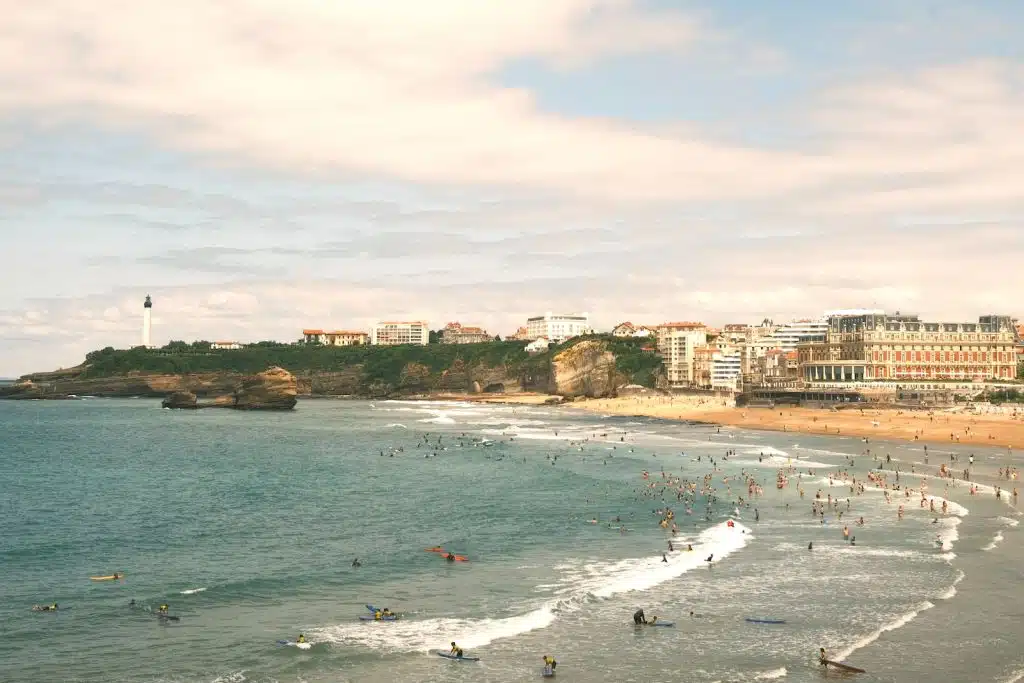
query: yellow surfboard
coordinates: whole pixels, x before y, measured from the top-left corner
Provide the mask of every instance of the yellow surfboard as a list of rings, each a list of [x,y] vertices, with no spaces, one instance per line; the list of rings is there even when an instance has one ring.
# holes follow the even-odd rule
[[[117,573],[117,574],[105,576],[91,576],[90,579],[94,581],[100,581],[115,580],[123,578],[125,574]]]

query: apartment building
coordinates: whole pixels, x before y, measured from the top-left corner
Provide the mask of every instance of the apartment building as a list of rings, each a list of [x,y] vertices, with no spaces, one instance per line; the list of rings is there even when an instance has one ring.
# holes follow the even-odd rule
[[[555,343],[561,343],[571,338],[593,332],[589,323],[589,317],[587,313],[573,314],[556,314],[548,312],[543,315],[532,317],[527,319],[528,338],[533,339],[544,337]]]
[[[442,330],[440,339],[441,343],[457,344],[478,343],[491,341],[494,339],[485,330],[479,327],[471,326],[464,326],[458,322],[449,322]]]
[[[798,355],[801,377],[808,382],[829,382],[958,380],[963,381],[1008,380],[1015,378],[1016,336],[1011,316],[995,315],[980,316],[978,323],[924,322],[915,315],[869,313],[863,314],[829,316],[826,340],[798,345]]]
[[[429,341],[429,327],[426,321],[389,321],[376,323],[371,330],[370,341],[371,345],[395,345],[410,344],[427,345]]]
[[[741,355],[737,352],[729,352],[715,351],[711,360],[711,377],[710,384],[712,388],[735,391],[741,389]]]
[[[657,351],[662,357],[669,385],[673,387],[683,387],[695,384],[694,366],[695,350],[707,345],[707,328],[702,322],[670,322],[657,326]]]
[[[361,331],[342,330],[328,331],[320,329],[304,329],[302,332],[303,338],[306,343],[314,343],[329,346],[341,346],[364,345],[369,343],[369,335]]]
[[[237,350],[243,348],[240,343],[232,341],[217,341],[210,343],[210,350]]]

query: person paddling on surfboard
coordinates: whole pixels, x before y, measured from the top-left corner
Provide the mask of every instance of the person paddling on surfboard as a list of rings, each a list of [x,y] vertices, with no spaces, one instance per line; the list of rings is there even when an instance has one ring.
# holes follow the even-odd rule
[[[633,614],[634,625],[646,624],[647,622],[643,609],[639,609]]]
[[[161,614],[167,614],[170,607],[166,604],[161,604],[158,609],[158,613]]]
[[[449,552],[445,557],[448,562],[455,562],[456,558],[456,557],[453,553]]]
[[[553,673],[557,665],[557,663],[553,657],[546,655],[543,658],[545,666],[550,669],[552,673]]]
[[[450,654],[458,658],[462,659],[464,654],[462,648],[458,647],[453,640],[451,643],[451,649]]]
[[[305,643],[306,641],[304,634],[299,634],[298,638],[296,639],[296,643]]]

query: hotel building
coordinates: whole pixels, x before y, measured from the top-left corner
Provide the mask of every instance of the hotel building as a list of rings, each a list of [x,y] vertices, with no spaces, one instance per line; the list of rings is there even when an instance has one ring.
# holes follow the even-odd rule
[[[1012,380],[1016,375],[1015,352],[1016,335],[1012,318],[1008,316],[990,315],[980,317],[978,323],[955,323],[923,322],[915,315],[855,314],[829,316],[826,340],[798,345],[798,354],[801,376],[806,382],[915,381],[956,380],[966,381]]]
[[[561,343],[571,338],[592,332],[589,322],[588,313],[572,314],[555,314],[547,311],[544,315],[528,318],[527,323],[528,338],[533,339],[544,337],[554,343]]]
[[[320,329],[304,329],[302,332],[304,341],[307,343],[319,344],[329,346],[341,346],[364,345],[369,343],[369,336],[366,332],[345,330],[327,331]]]
[[[395,322],[380,322],[373,326],[370,337],[370,344],[375,345],[395,345],[410,344],[427,345],[429,341],[429,330],[427,321]]]
[[[697,382],[694,372],[695,349],[707,346],[707,328],[702,322],[671,322],[657,326],[657,351],[662,357],[669,385],[673,387],[683,387],[692,385]]]
[[[486,331],[479,327],[464,326],[457,322],[452,322],[447,324],[441,332],[441,343],[457,344],[476,343],[493,341],[493,339]]]

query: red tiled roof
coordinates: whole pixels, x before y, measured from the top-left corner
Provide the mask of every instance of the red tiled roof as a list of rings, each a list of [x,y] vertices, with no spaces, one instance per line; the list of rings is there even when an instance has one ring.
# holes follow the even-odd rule
[[[659,327],[665,328],[688,329],[706,328],[705,324],[698,322],[670,322],[662,323]]]
[[[318,335],[324,333],[322,329],[303,329],[303,335]]]
[[[338,335],[361,336],[368,336],[368,333],[362,331],[340,330],[330,331],[323,333],[329,335]]]

